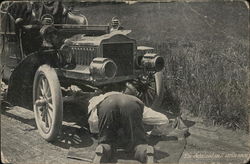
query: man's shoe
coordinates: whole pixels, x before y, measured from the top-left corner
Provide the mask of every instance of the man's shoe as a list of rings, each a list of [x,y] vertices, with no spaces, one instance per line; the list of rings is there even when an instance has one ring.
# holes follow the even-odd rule
[[[150,164],[154,163],[154,150],[153,146],[149,146],[147,147],[146,156],[146,163],[152,163]]]
[[[104,162],[102,161],[106,162],[110,161],[111,157],[111,146],[108,144],[99,144],[96,148],[95,152],[95,156],[93,160],[93,163],[101,163],[101,161]]]
[[[139,144],[141,145],[137,145],[135,148],[135,153],[134,155],[135,159],[136,159],[142,163],[154,163],[154,148],[151,146],[147,144]]]
[[[93,160],[93,163],[101,163],[101,160],[104,155],[104,149],[102,145],[98,145],[95,151],[95,156]]]

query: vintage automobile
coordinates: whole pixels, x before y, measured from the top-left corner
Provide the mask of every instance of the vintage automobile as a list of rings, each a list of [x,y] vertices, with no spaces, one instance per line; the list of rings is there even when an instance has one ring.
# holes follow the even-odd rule
[[[128,36],[129,30],[122,30],[110,31],[109,25],[88,25],[86,18],[82,15],[72,15],[72,13],[68,13],[68,19],[80,19],[84,20],[73,24],[68,21],[60,23],[55,23],[53,14],[46,13],[40,17],[36,23],[27,22],[21,17],[17,17],[10,12],[9,7],[16,3],[20,5],[32,8],[33,3],[21,2],[6,2],[1,4],[1,25],[0,29],[1,35],[1,63],[3,70],[2,80],[8,84],[7,101],[15,105],[30,107],[33,105],[35,119],[39,133],[45,140],[50,141],[55,140],[61,129],[63,118],[63,101],[65,96],[62,92],[71,85],[75,85],[82,89],[83,92],[89,94],[101,91],[105,92],[114,90],[117,91],[122,91],[129,85],[134,85],[138,91],[138,96],[146,105],[155,107],[161,103],[164,92],[162,70],[164,66],[164,62],[163,58],[153,52],[153,48],[142,46],[137,46],[136,41]]]

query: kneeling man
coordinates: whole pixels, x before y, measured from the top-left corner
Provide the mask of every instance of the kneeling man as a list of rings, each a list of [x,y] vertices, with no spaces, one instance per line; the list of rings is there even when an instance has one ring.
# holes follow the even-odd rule
[[[123,140],[119,137],[118,132],[121,128],[123,132],[123,137],[126,138],[125,147],[125,151],[130,152],[134,152],[134,157],[138,160],[143,163],[147,162],[152,163],[152,157],[154,151],[153,147],[147,144],[147,138],[143,123],[147,123],[157,125],[161,125],[170,123],[166,116],[147,107],[144,104],[141,100],[134,96],[137,90],[132,86],[126,88],[125,93],[115,92],[110,92],[96,96],[90,99],[90,103],[88,108],[90,115],[89,119],[90,131],[93,133],[99,133],[99,144],[96,150],[97,155],[94,162],[99,162],[104,156],[106,159],[110,159],[112,155],[112,149],[114,149],[114,142]],[[151,161],[148,161],[150,156]]]

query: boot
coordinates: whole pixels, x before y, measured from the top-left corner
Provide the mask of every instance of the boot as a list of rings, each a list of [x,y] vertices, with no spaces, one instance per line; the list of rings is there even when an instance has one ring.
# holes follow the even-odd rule
[[[147,144],[139,144],[141,145],[137,145],[135,148],[135,153],[134,155],[135,159],[136,159],[142,163],[154,163],[154,148],[151,146]]]
[[[146,158],[146,163],[150,164],[149,163],[151,164],[154,163],[154,150],[153,146],[149,146],[147,147]]]
[[[112,156],[111,150],[111,146],[108,144],[99,144],[96,148],[95,152],[95,156],[93,160],[93,164],[94,163],[109,162],[111,159],[111,154]]]

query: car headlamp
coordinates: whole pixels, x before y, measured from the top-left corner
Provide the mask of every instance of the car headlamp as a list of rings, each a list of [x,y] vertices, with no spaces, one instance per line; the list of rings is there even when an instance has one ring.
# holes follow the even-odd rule
[[[90,65],[90,72],[93,78],[94,77],[96,79],[100,79],[105,78],[109,79],[114,77],[115,76],[117,71],[117,67],[113,60],[106,58],[94,58]]]
[[[156,55],[158,54],[152,53],[148,53],[144,55],[141,61],[142,66],[148,70],[153,71],[157,71],[155,72],[161,71],[164,67],[164,59],[160,56]]]

